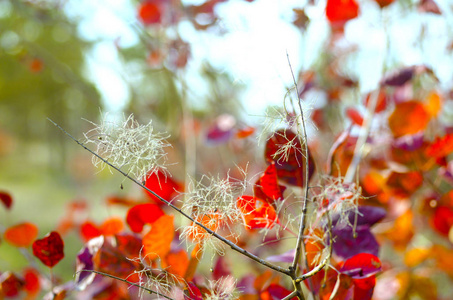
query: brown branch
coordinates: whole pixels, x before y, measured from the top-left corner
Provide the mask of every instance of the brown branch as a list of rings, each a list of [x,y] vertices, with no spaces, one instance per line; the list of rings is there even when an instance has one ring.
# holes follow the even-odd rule
[[[289,275],[290,273],[289,269],[283,268],[268,262],[253,254],[238,246],[229,240],[218,234],[205,226],[201,223],[197,221],[170,202],[166,200],[148,188],[131,176],[123,171],[119,168],[109,162],[98,154],[92,150],[88,148],[82,143],[75,138],[60,126],[56,123],[48,118],[48,120],[74,141],[80,146],[95,156],[110,167],[114,169],[121,174],[139,186],[147,191],[152,194],[162,202],[166,204],[181,215],[195,224],[202,228],[211,235],[215,237],[221,241],[232,249],[257,262],[271,269],[284,274]]]

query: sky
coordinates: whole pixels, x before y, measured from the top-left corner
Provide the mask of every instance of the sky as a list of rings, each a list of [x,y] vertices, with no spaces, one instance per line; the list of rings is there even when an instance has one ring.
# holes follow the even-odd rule
[[[191,43],[192,59],[187,69],[188,81],[191,86],[204,88],[195,75],[201,63],[206,60],[219,70],[231,74],[235,82],[247,85],[242,101],[248,113],[261,113],[268,104],[281,104],[287,89],[293,83],[288,63],[287,53],[294,70],[307,69],[315,62],[324,45],[329,32],[329,26],[324,16],[325,1],[320,0],[316,6],[308,8],[306,12],[312,21],[303,36],[288,20],[292,18],[292,8],[304,6],[300,1],[255,0],[252,4],[242,0],[231,0],[216,6],[216,10],[221,19],[221,26],[229,32],[221,37],[204,32],[200,34],[187,24],[182,24],[179,29],[182,37]],[[372,0],[360,1],[361,13],[359,17],[347,23],[341,46],[357,45],[357,51],[349,66],[352,74],[359,78],[361,92],[367,92],[376,88],[381,77],[386,50],[386,38],[390,43],[390,54],[387,58],[387,62],[400,65],[425,64],[432,67],[441,80],[441,85],[448,86],[452,84],[453,76],[453,56],[445,50],[453,35],[453,16],[447,0],[436,1],[446,17],[429,14],[421,15],[415,11],[406,9],[397,3],[392,4],[383,14]],[[72,0],[67,2],[66,10],[69,15],[80,19],[79,33],[85,39],[97,41],[95,47],[87,55],[87,71],[101,92],[107,111],[121,111],[125,106],[130,95],[124,80],[128,75],[118,57],[116,43],[123,47],[128,47],[140,42],[132,26],[138,25],[136,9],[129,0],[106,0],[102,1]],[[424,27],[425,37],[421,43],[420,33]],[[193,0],[188,2],[197,4],[202,1]],[[323,95],[315,95],[316,99]]]

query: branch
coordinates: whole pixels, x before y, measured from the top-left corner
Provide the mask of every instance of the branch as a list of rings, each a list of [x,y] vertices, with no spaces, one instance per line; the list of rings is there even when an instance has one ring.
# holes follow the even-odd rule
[[[162,202],[166,204],[190,221],[204,229],[207,232],[221,241],[232,249],[265,266],[276,271],[284,274],[289,275],[289,270],[273,264],[266,261],[253,254],[238,246],[232,242],[208,228],[201,223],[195,220],[187,214],[170,202],[166,200],[123,171],[106,160],[92,150],[88,148],[82,143],[80,142],[55,122],[48,118],[48,120],[79,145],[86,150],[95,156],[110,167],[114,169],[121,174],[139,186],[152,194]]]
[[[155,294],[161,297],[163,297],[170,300],[174,300],[176,299],[167,296],[158,292],[145,287],[135,283],[131,282],[126,279],[123,279],[110,274],[98,271],[92,270],[82,270],[79,272],[90,272],[104,276],[112,278],[118,280],[147,291],[147,292],[151,294]]]
[[[297,95],[298,100],[298,104],[301,115],[302,123],[302,131],[305,142],[301,141],[301,147],[304,143],[305,159],[305,163],[304,194],[302,206],[302,212],[299,231],[297,241],[295,255],[292,263],[290,269],[296,270],[297,264],[300,258],[301,252],[305,255],[304,263],[305,269],[309,270],[308,269],[308,263],[306,257],[305,244],[303,241],[303,235],[305,230],[306,224],[307,205],[308,197],[308,190],[309,168],[309,158],[307,140],[307,135],[304,116],[301,101],[297,84],[292,67],[290,61],[288,53],[287,54],[287,58]]]
[[[288,300],[299,294],[297,290],[294,290],[294,291],[285,297],[280,300]]]
[[[354,155],[346,173],[345,178],[345,182],[352,182],[359,163],[362,157],[363,147],[365,144],[369,134],[371,127],[372,120],[377,103],[379,97],[380,91],[379,87],[371,96],[367,108],[367,116],[364,121],[364,123],[361,129],[359,137],[356,143],[354,151]]]
[[[331,256],[331,255],[330,251],[329,253],[319,265],[318,265],[310,271],[300,276],[301,277],[296,278],[295,282],[300,282],[305,280],[313,276],[320,271],[327,265],[330,260]]]

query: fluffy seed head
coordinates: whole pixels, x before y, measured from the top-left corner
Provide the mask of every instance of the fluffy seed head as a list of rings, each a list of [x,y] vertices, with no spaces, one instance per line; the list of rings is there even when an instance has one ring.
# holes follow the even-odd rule
[[[165,148],[171,145],[164,140],[169,137],[161,133],[154,133],[154,129],[152,125],[152,121],[145,125],[140,125],[131,113],[127,118],[123,117],[120,121],[109,121],[105,115],[100,125],[89,121],[95,127],[84,134],[86,144],[96,144],[96,152],[111,163],[121,168],[126,166],[128,173],[138,180],[143,180],[147,175],[157,172],[157,169],[166,169],[166,155]],[[106,165],[98,158],[94,156],[93,163],[96,167],[105,168]]]

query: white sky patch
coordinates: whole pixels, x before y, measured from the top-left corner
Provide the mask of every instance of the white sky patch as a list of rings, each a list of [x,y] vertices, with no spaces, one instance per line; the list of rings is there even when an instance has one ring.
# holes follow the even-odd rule
[[[307,7],[306,12],[311,20],[303,37],[291,22],[292,8],[305,7],[305,1],[295,0],[276,1],[272,0],[257,0],[253,2],[231,0],[216,6],[216,11],[221,18],[220,25],[227,33],[219,35],[215,32],[198,32],[187,24],[180,24],[180,35],[191,44],[192,58],[186,71],[188,84],[200,95],[207,94],[206,85],[197,70],[203,61],[208,61],[222,72],[228,72],[236,82],[245,84],[247,88],[242,98],[247,115],[262,115],[267,105],[282,103],[287,88],[292,86],[292,79],[286,56],[287,51],[294,71],[310,69],[324,49],[330,28],[325,17],[325,1],[321,1],[315,6]],[[409,10],[399,3],[394,3],[381,12],[376,3],[369,1],[360,1],[361,13],[359,17],[347,23],[344,42],[356,45],[358,50],[351,58],[350,70],[359,79],[361,93],[376,88],[381,78],[384,58],[389,67],[425,64],[434,69],[444,86],[450,85],[453,78],[453,56],[444,50],[451,38],[453,18],[451,10],[448,6],[449,0],[436,0],[445,15],[440,16]],[[88,56],[88,70],[102,95],[108,110],[119,110],[127,104],[130,96],[124,78],[130,78],[121,64],[116,53],[115,42],[121,47],[130,47],[140,42],[133,28],[137,23],[137,7],[129,0],[111,0],[107,1],[71,0],[66,8],[68,15],[81,19],[79,30],[82,37],[91,40],[98,40],[98,44]],[[390,42],[390,54],[387,58],[386,40],[388,34]],[[420,45],[420,33],[423,25],[426,31],[423,41]],[[201,0],[187,0],[183,3],[201,4]]]

